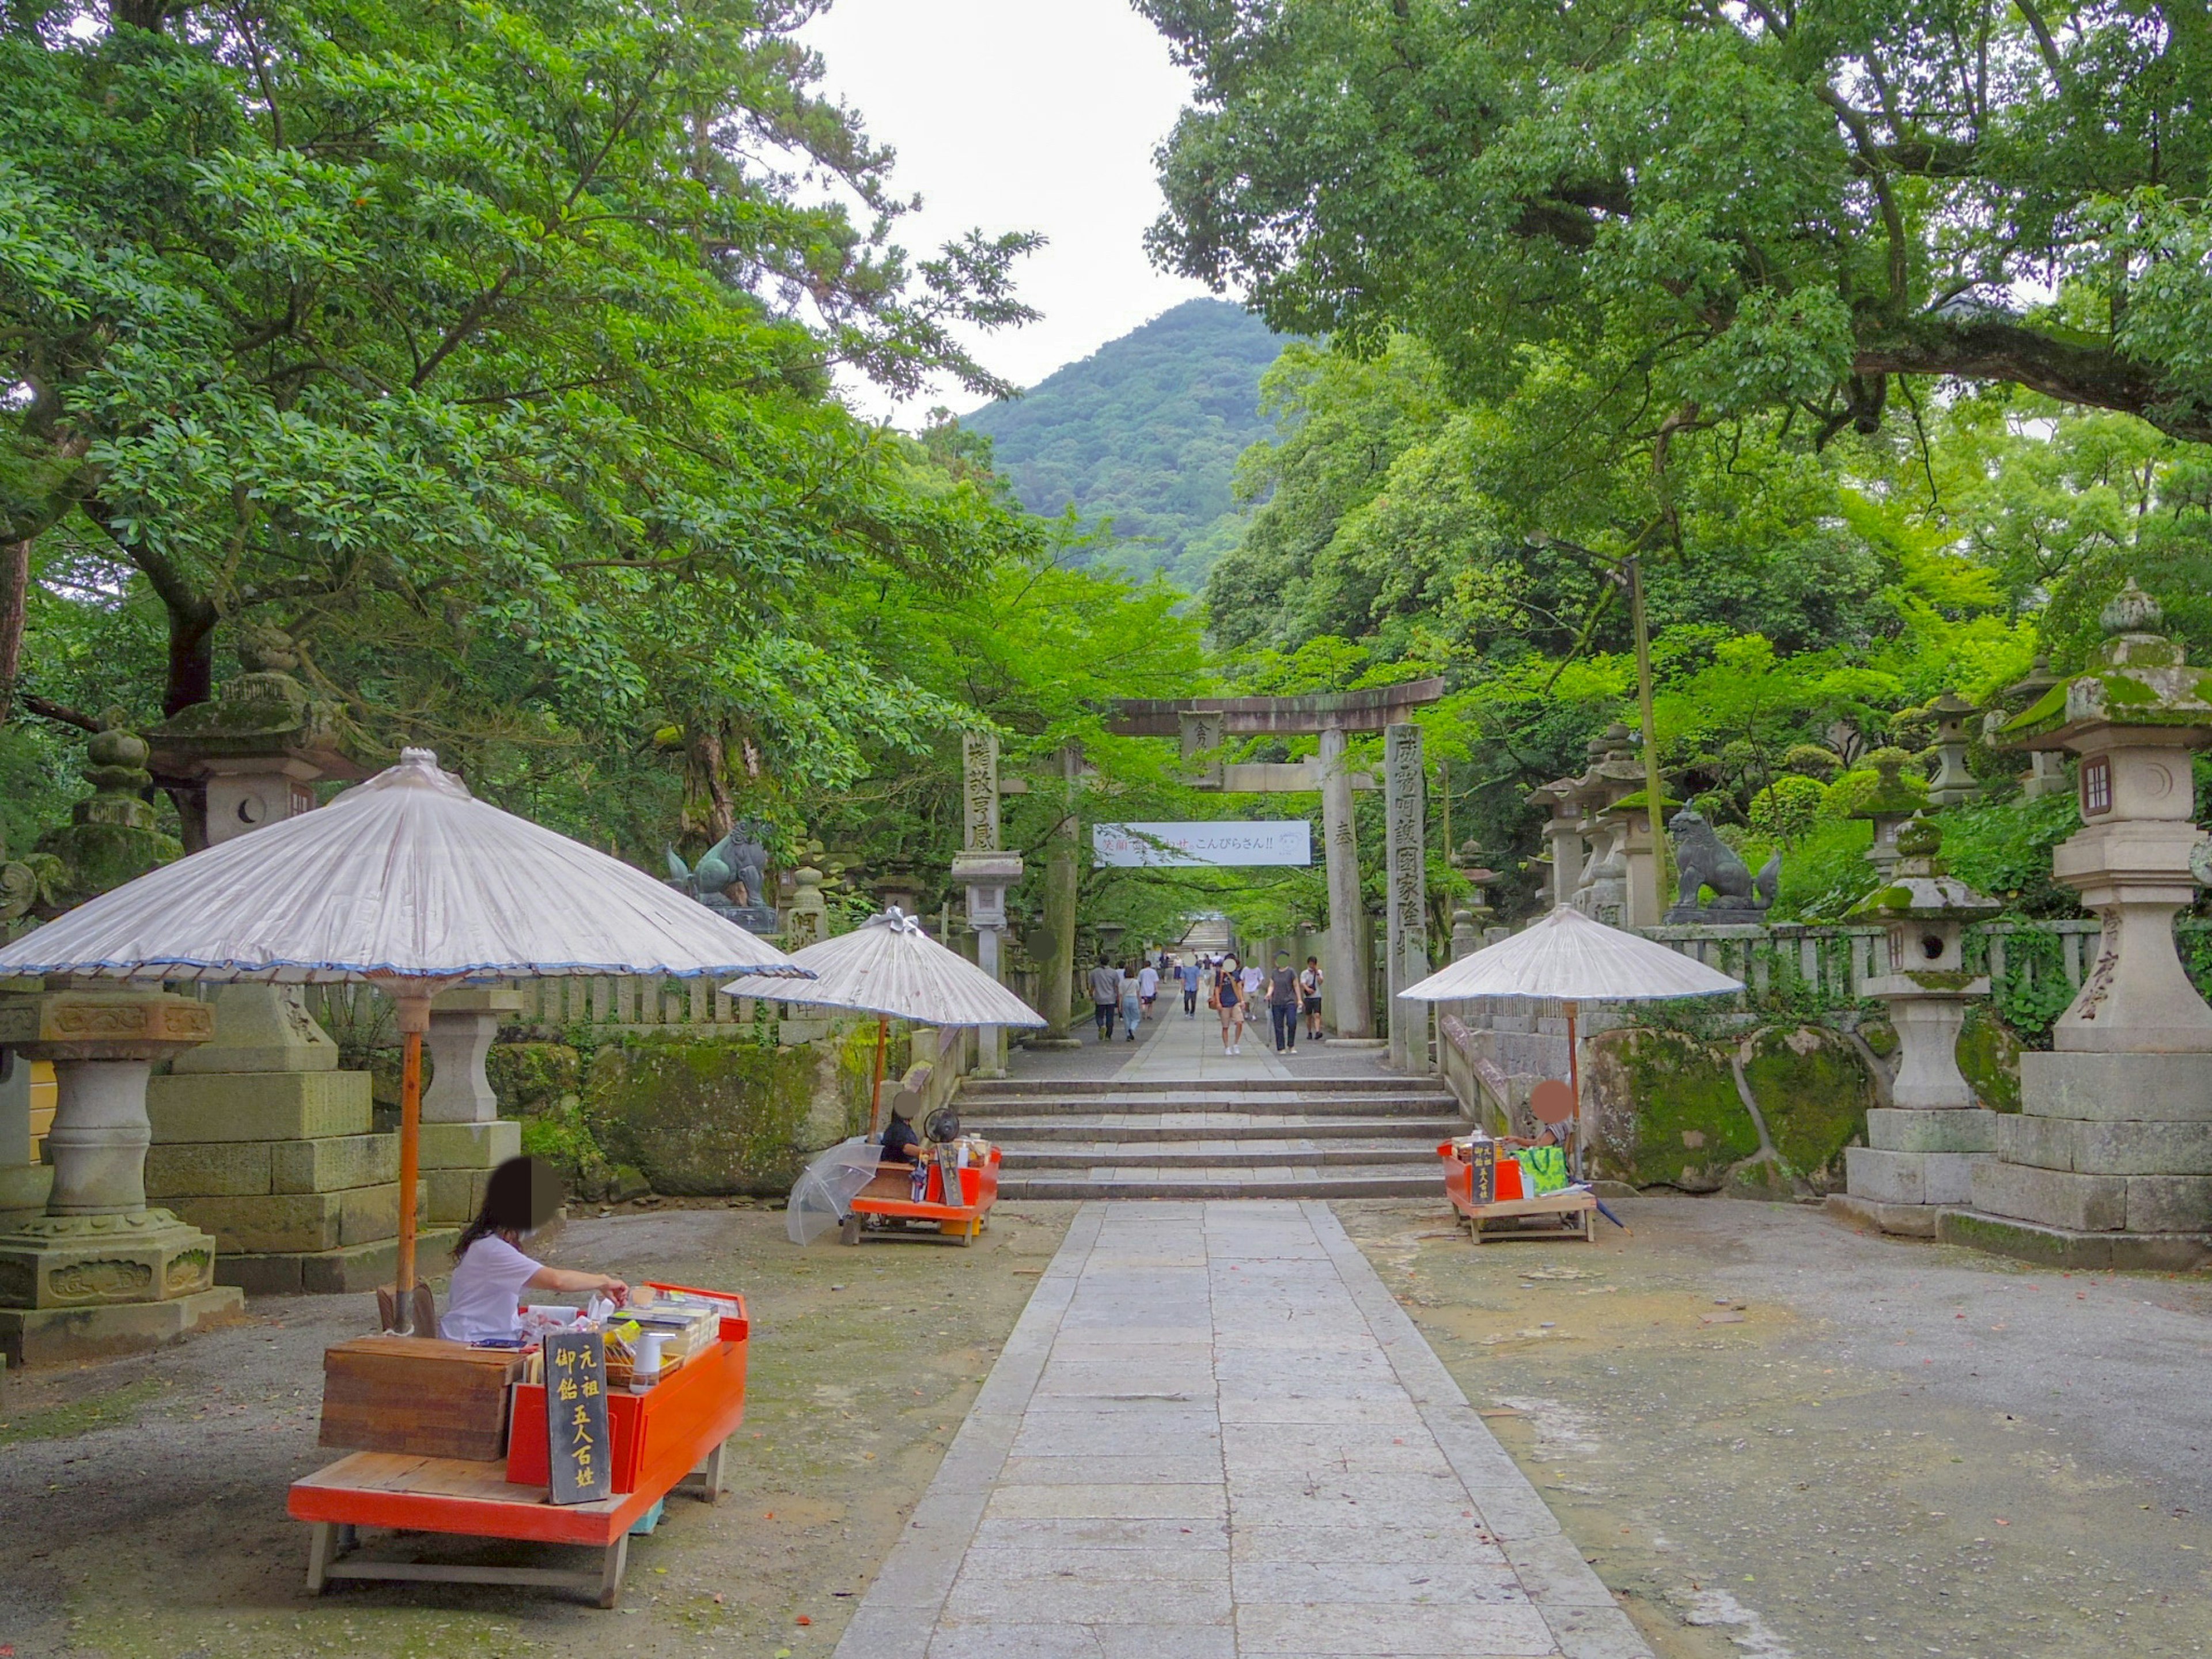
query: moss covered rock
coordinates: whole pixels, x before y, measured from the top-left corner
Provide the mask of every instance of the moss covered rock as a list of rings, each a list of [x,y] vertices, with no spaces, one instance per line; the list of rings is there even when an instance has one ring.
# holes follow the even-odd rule
[[[1998,1112],[2018,1113],[2021,1109],[2020,1072],[2021,1042],[2002,1019],[1984,1003],[1972,1006],[1954,1052],[1960,1068],[1981,1106]]]
[[[1844,1150],[1856,1140],[1863,1144],[1867,1110],[1874,1103],[1873,1083],[1860,1056],[1845,1036],[1817,1026],[1802,1026],[1792,1029],[1767,1028],[1754,1035],[1744,1060],[1745,1079],[1759,1107],[1778,1152],[1794,1173],[1816,1193],[1840,1189],[1844,1182]]]
[[[1695,1194],[1720,1190],[1732,1165],[1761,1150],[1756,1129],[1737,1095],[1727,1050],[1678,1032],[1629,1026],[1602,1033],[1589,1044],[1585,1083],[1596,1130],[1598,1175],[1642,1187],[1666,1186]]]
[[[610,1156],[641,1170],[657,1192],[678,1194],[781,1193],[788,1188],[816,1137],[810,1126],[820,1059],[811,1047],[776,1048],[732,1038],[694,1039],[672,1036],[635,1037],[601,1049],[591,1063],[583,1096],[585,1115],[599,1129]]]
[[[495,1042],[487,1053],[486,1075],[503,1115],[519,1117],[541,1111],[566,1097],[580,1092],[583,1079],[582,1061],[578,1049],[561,1042]]]

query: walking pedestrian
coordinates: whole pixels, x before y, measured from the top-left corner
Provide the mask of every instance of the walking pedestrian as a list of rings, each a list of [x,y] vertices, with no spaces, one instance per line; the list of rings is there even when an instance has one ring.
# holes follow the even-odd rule
[[[1243,992],[1243,1000],[1248,1011],[1264,999],[1268,976],[1257,963],[1243,965],[1241,973],[1241,987]]]
[[[1205,969],[1199,960],[1195,959],[1181,966],[1177,972],[1182,990],[1183,1004],[1187,1018],[1194,1018]]]
[[[1139,1000],[1144,1015],[1150,1018],[1156,1000],[1162,975],[1160,969],[1148,963],[1140,970],[1138,976]]]
[[[1234,956],[1227,957],[1212,975],[1213,989],[1212,1002],[1220,1014],[1224,1054],[1237,1054],[1241,1050],[1241,1040],[1246,1013],[1244,997]]]
[[[1310,1041],[1322,1040],[1322,989],[1324,975],[1316,957],[1310,956],[1299,977],[1299,986],[1303,1011],[1305,1016]]]
[[[1088,976],[1099,1042],[1109,1041],[1112,1036],[1115,1018],[1121,998],[1121,974],[1110,963],[1106,955],[1102,952],[1096,965]]]
[[[1288,952],[1277,952],[1268,987],[1268,1001],[1275,1051],[1279,1054],[1294,1050],[1297,1035],[1299,1010],[1297,975],[1291,967]]]
[[[1129,960],[1124,966],[1120,982],[1121,1007],[1126,1041],[1136,1042],[1142,1017],[1141,975],[1145,970],[1141,966],[1141,958]]]

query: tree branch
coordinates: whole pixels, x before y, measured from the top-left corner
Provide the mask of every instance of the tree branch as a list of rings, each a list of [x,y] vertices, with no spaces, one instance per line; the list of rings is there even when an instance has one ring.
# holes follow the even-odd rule
[[[2194,442],[2212,442],[2212,408],[2200,402],[2176,403],[2165,399],[2153,371],[2105,346],[2057,340],[2004,316],[1947,318],[1923,315],[1863,338],[1854,355],[1853,369],[1862,374],[1903,374],[1947,376],[1972,380],[2013,382],[2064,402],[2136,415],[2172,436]]]
[[[102,728],[95,718],[68,705],[58,703],[34,694],[25,694],[21,700],[27,712],[47,720],[95,734]]]

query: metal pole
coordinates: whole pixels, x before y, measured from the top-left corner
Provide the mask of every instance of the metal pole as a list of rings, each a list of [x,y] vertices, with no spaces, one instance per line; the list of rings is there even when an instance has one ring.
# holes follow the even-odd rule
[[[1580,1181],[1580,1156],[1583,1137],[1582,1099],[1579,1081],[1578,1048],[1577,1027],[1578,1004],[1570,1000],[1565,1005],[1570,1054],[1571,1090],[1574,1102],[1573,1137],[1570,1151],[1573,1179]]]

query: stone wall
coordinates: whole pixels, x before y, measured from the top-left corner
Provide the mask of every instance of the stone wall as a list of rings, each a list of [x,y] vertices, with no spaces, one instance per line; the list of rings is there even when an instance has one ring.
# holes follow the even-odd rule
[[[876,1024],[870,1019],[819,1022],[820,1035],[794,1044],[757,1041],[755,1030],[570,1030],[574,1041],[506,1040],[493,1045],[485,1066],[502,1115],[521,1120],[524,1149],[559,1166],[576,1195],[591,1201],[651,1191],[677,1195],[782,1194],[813,1151],[866,1129],[875,1066]],[[926,1038],[936,1055],[938,1033],[913,1033],[894,1022],[885,1054],[884,1098],[888,1102]],[[956,1033],[948,1076],[964,1069]]]

